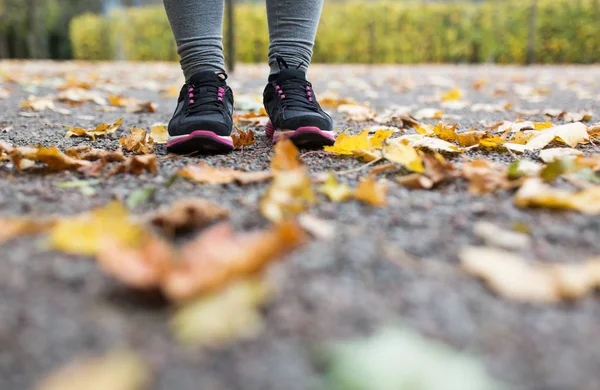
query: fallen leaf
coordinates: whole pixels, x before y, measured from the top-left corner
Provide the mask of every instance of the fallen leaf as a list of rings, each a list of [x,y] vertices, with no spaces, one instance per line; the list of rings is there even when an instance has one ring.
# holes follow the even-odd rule
[[[129,286],[144,290],[152,290],[159,286],[173,266],[176,261],[174,248],[166,241],[144,230],[133,242],[124,240],[116,236],[110,235],[103,235],[99,240],[96,256],[97,263],[103,271]]]
[[[342,104],[337,107],[337,111],[346,115],[347,120],[352,121],[359,122],[363,122],[373,120],[376,116],[376,112],[369,107],[356,104]]]
[[[525,146],[527,149],[534,150],[542,149],[556,139],[561,141],[573,148],[584,141],[589,141],[589,136],[587,132],[587,126],[580,122],[573,123],[554,127],[541,131],[539,135],[529,141]]]
[[[582,297],[600,286],[600,258],[591,259],[584,263],[550,264],[533,263],[515,254],[498,249],[483,247],[468,247],[461,250],[459,256],[463,269],[470,274],[483,279],[492,290],[503,297],[520,302],[553,303]]]
[[[488,133],[479,131],[472,131],[461,133],[456,133],[457,124],[451,125],[447,125],[439,122],[433,130],[434,134],[441,139],[445,141],[452,142],[457,142],[461,146],[472,146],[480,143],[482,139],[489,136]]]
[[[300,227],[291,222],[284,222],[266,230],[241,233],[235,233],[230,225],[226,223],[219,224],[204,231],[194,239],[186,244],[181,248],[179,260],[166,276],[162,283],[163,290],[168,297],[178,301],[191,299],[209,291],[213,291],[224,286],[228,282],[256,273],[268,264],[295,249],[306,242],[306,236]]]
[[[43,379],[41,383],[36,386],[35,390],[142,390],[149,383],[150,375],[150,370],[139,356],[133,352],[125,350],[114,350],[104,355],[91,358],[78,359],[61,368]]]
[[[379,158],[378,150],[382,148],[385,141],[393,134],[393,130],[380,130],[375,132],[372,137],[369,137],[369,130],[365,130],[356,135],[350,135],[346,133],[343,133],[338,136],[333,146],[326,146],[323,150],[340,155],[349,155],[361,158],[367,161],[371,161],[375,159]]]
[[[527,248],[530,244],[531,240],[529,235],[501,228],[489,222],[481,221],[476,223],[473,229],[475,235],[482,239],[486,245],[512,250],[517,250]]]
[[[140,102],[135,100],[131,101],[130,101],[126,108],[126,112],[129,113],[152,113],[156,112],[157,107],[155,103],[148,101],[144,102]]]
[[[56,99],[59,101],[67,103],[72,106],[76,107],[81,105],[87,102],[93,102],[99,106],[103,106],[107,105],[106,99],[97,92],[88,90],[83,88],[69,88],[64,90],[57,94]]]
[[[309,207],[316,202],[316,197],[312,188],[312,183],[304,168],[299,168],[294,170],[279,171],[274,177],[269,187],[260,202],[260,209],[263,216],[269,220],[275,222],[280,222],[304,211]]]
[[[153,124],[151,127],[150,136],[155,144],[163,144],[167,142],[168,138],[168,132],[165,126],[161,124]]]
[[[448,91],[441,96],[441,100],[444,101],[457,101],[461,99],[463,95],[462,91],[458,88],[451,89],[453,90]]]
[[[80,145],[70,148],[66,149],[64,153],[68,156],[80,160],[85,160],[90,161],[103,160],[107,162],[120,162],[126,160],[121,149],[119,149],[114,151],[102,149],[94,148],[88,145]]]
[[[89,161],[80,160],[68,156],[55,147],[54,146],[50,148],[40,147],[36,148],[26,147],[20,147],[16,148],[9,154],[16,166],[21,168],[21,160],[27,160],[41,162],[47,165],[50,170],[71,170],[78,169],[90,165]]]
[[[133,209],[147,202],[152,199],[155,195],[157,191],[157,187],[143,187],[137,189],[130,192],[126,199],[125,203],[128,209]]]
[[[173,234],[179,232],[189,231],[205,227],[211,223],[229,216],[229,210],[225,209],[214,203],[200,198],[186,198],[176,201],[175,203],[152,214],[149,218],[152,225],[172,235]]]
[[[548,163],[552,162],[558,159],[562,159],[572,157],[574,158],[583,154],[582,152],[575,149],[569,148],[552,148],[548,149],[540,150],[539,157],[543,162]]]
[[[469,162],[463,164],[461,171],[461,175],[469,181],[469,192],[476,195],[481,195],[491,193],[503,189],[509,189],[515,187],[508,177],[506,168],[487,160],[480,159]]]
[[[405,135],[394,139],[390,141],[390,143],[395,142],[404,143],[409,145],[415,148],[428,150],[436,152],[455,153],[459,153],[464,151],[463,149],[449,142],[436,138],[425,136],[421,134],[411,134],[409,135]]]
[[[314,237],[321,240],[332,240],[335,235],[335,228],[333,224],[329,221],[319,218],[310,214],[300,214],[297,219],[298,223],[303,229]]]
[[[146,131],[140,128],[130,128],[130,134],[120,139],[119,140],[120,145],[127,150],[132,152],[136,154],[150,154],[154,152],[153,140]]]
[[[386,195],[387,191],[386,185],[380,182],[377,182],[375,178],[371,177],[361,180],[357,185],[354,194],[354,198],[365,203],[375,206],[379,207],[387,205]]]
[[[31,96],[25,101],[20,103],[19,107],[22,109],[37,111],[51,110],[56,109],[52,97],[37,97]]]
[[[227,184],[235,182],[242,184],[246,184],[266,181],[272,178],[273,174],[269,171],[241,171],[229,168],[218,168],[212,167],[203,162],[198,165],[187,165],[176,173],[184,177],[200,183],[213,184]]]
[[[152,154],[136,156],[130,156],[124,161],[118,164],[111,169],[111,171],[106,174],[106,178],[117,174],[129,174],[140,175],[146,172],[154,174],[158,171],[158,161],[156,155]]]
[[[415,118],[420,120],[425,119],[441,119],[443,115],[443,111],[440,110],[436,108],[425,108],[416,112],[414,115]]]
[[[230,285],[222,291],[202,297],[185,305],[178,309],[171,321],[171,328],[178,341],[185,346],[218,346],[229,341],[251,338],[259,334],[263,327],[262,315],[259,310],[271,294],[270,288],[262,281],[255,279],[249,279],[239,281]]]
[[[323,107],[337,108],[341,105],[355,105],[358,103],[353,100],[348,98],[343,98],[333,92],[327,91],[320,95],[319,100],[320,105]]]
[[[443,344],[425,339],[419,334],[407,329],[394,327],[380,330],[370,337],[356,340],[346,340],[321,348],[318,361],[325,366],[327,389],[346,390],[442,390],[497,390],[504,389],[503,385],[498,383],[487,374],[483,363],[470,356],[451,349]]]
[[[422,159],[418,152],[411,146],[400,143],[388,143],[383,149],[383,157],[391,162],[399,164],[408,169],[414,172],[423,173],[424,169]]]
[[[515,196],[515,201],[516,205],[523,208],[528,207],[540,207],[577,210],[585,214],[595,215],[600,213],[600,186],[593,186],[580,191],[572,191],[555,189],[543,183],[542,179],[534,178],[530,178],[525,181]]]
[[[120,118],[119,120],[111,124],[102,124],[98,125],[95,129],[91,129],[75,128],[67,126],[69,130],[65,135],[67,138],[75,136],[76,137],[89,137],[93,140],[98,136],[109,136],[114,134],[118,129],[122,123],[123,119],[124,118]]]
[[[118,202],[111,202],[105,206],[82,214],[58,219],[50,232],[50,243],[53,248],[72,254],[93,255],[99,251],[102,241],[108,238],[129,245],[134,245],[144,237],[144,231],[140,226],[132,221],[125,207]]]
[[[246,132],[242,130],[238,130],[238,134],[233,134],[232,137],[234,145],[234,149],[240,149],[244,147],[253,145],[256,142],[254,133],[251,129]]]
[[[8,218],[0,218],[0,225],[2,228],[0,231],[0,245],[11,240],[21,236],[41,233],[50,229],[54,225],[54,220],[38,220],[37,218],[25,217],[10,217]]]
[[[342,202],[347,200],[352,197],[352,192],[351,188],[347,184],[338,182],[335,175],[332,173],[330,173],[324,183],[318,187],[318,191],[326,195],[331,201],[336,202]]]
[[[302,167],[303,163],[298,156],[298,150],[291,140],[286,139],[277,143],[274,148],[275,153],[270,162],[271,168],[274,172],[295,170]]]
[[[109,94],[108,98],[108,102],[111,106],[120,107],[126,107],[130,103],[130,99],[122,95]]]

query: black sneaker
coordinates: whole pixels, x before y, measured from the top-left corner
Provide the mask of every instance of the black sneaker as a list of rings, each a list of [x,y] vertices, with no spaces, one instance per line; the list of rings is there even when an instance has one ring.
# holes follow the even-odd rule
[[[227,153],[234,149],[231,135],[233,124],[232,116],[233,112],[233,93],[226,83],[226,76],[217,74],[211,71],[204,71],[196,74],[183,86],[178,100],[178,104],[168,126],[169,137],[167,143],[167,151],[173,153],[180,153],[187,154],[196,152],[205,153]]]
[[[330,116],[324,112],[318,103],[310,82],[307,81],[305,73],[298,69],[290,69],[282,58],[278,56],[277,60],[280,68],[280,73],[269,76],[269,82],[264,91],[263,97],[264,105],[270,119],[265,130],[266,134],[275,143],[281,139],[290,139],[296,146],[306,148],[317,148],[333,144],[335,140],[333,129],[333,122]]]

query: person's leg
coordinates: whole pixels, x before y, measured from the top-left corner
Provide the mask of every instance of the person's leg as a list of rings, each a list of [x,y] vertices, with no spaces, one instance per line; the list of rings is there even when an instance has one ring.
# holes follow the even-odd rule
[[[224,0],[164,0],[164,5],[177,45],[177,50],[181,59],[180,63],[187,81],[193,75],[199,72],[210,70],[220,73],[225,73],[222,38],[222,30],[224,7]]]
[[[305,73],[311,60],[315,37],[323,5],[323,0],[266,0],[270,40],[269,53],[269,64],[272,74],[279,72],[279,67],[276,57],[281,56],[290,67],[302,69]]]
[[[267,136],[276,142],[281,139],[289,139],[299,147],[316,148],[334,143],[333,121],[329,115],[322,110],[316,98],[312,85],[306,78],[306,71],[311,61],[314,42],[324,0],[267,0],[267,8],[270,38],[269,56],[270,76],[263,95],[264,105],[270,119],[265,130]]]
[[[167,142],[167,151],[175,153],[191,153],[195,152],[212,153],[224,153],[233,150],[233,142],[231,136],[233,125],[233,91],[227,86],[223,54],[222,32],[224,0],[164,0],[165,7],[176,41],[186,82],[182,88],[173,116],[168,125],[169,138]]]

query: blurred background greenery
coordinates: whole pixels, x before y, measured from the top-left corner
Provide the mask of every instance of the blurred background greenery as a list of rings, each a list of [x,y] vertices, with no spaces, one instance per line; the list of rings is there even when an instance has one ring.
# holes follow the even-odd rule
[[[326,1],[314,52],[314,62],[325,63],[532,63],[591,63],[600,61],[600,0],[496,0],[428,1],[422,0]],[[177,56],[167,20],[159,0],[0,0],[0,58],[39,58],[101,60],[121,59],[128,60],[176,60]],[[237,62],[265,62],[268,45],[268,35],[264,1],[236,1],[234,9],[234,42]]]

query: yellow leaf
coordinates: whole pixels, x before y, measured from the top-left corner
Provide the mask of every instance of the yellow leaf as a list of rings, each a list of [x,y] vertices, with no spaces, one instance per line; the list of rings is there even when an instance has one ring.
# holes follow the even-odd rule
[[[452,142],[457,142],[461,146],[470,146],[478,144],[482,138],[486,137],[487,133],[485,132],[477,132],[473,131],[464,133],[456,133],[457,124],[451,125],[446,125],[441,122],[439,122],[433,130],[434,134],[441,139],[445,141]]]
[[[324,150],[330,152],[335,153],[341,155],[352,155],[355,150],[370,150],[372,146],[371,142],[369,138],[369,134],[368,129],[356,135],[350,135],[345,132],[341,134],[337,137],[333,146],[325,146]]]
[[[533,122],[535,130],[544,130],[555,126],[550,122],[548,121],[544,122]]]
[[[168,136],[168,132],[165,126],[161,124],[156,124],[151,126],[151,130],[150,135],[155,144],[163,144],[167,142]]]
[[[319,186],[318,191],[326,195],[331,201],[336,202],[340,202],[345,201],[351,198],[352,194],[352,190],[347,184],[339,183],[333,173],[330,173],[327,178],[323,185]]]
[[[304,211],[311,205],[316,202],[316,198],[312,188],[312,183],[309,177],[303,168],[286,171],[278,171],[273,180],[260,202],[260,209],[262,214],[269,220],[275,222],[281,222],[288,218]]]
[[[595,215],[600,214],[600,186],[594,186],[578,191],[572,191],[555,189],[543,183],[542,179],[534,178],[527,179],[515,196],[515,202],[518,207],[543,207],[576,210],[586,214]]]
[[[262,329],[262,316],[259,309],[270,296],[270,289],[264,282],[255,279],[237,281],[220,292],[211,294],[189,303],[178,309],[171,322],[171,328],[178,341],[185,346],[218,346],[231,340],[246,339],[256,336]]]
[[[279,171],[288,171],[297,169],[303,166],[302,162],[298,156],[298,150],[291,140],[285,139],[276,144],[274,148],[275,154],[271,159],[271,169],[276,172]]]
[[[417,151],[412,147],[402,143],[396,142],[394,143],[390,143],[385,146],[383,150],[383,157],[387,159],[388,161],[399,164],[414,172],[421,173],[425,172],[422,160]]]
[[[370,150],[374,148],[376,149],[380,149],[382,148],[385,141],[390,137],[391,137],[394,132],[394,130],[377,130],[370,139],[371,145],[371,147],[367,150]]]
[[[385,184],[377,182],[375,178],[369,177],[369,178],[361,180],[358,184],[355,190],[354,195],[355,199],[371,205],[379,207],[387,204],[386,196],[387,190]]]
[[[126,245],[135,245],[143,236],[143,231],[141,227],[133,222],[124,206],[118,202],[111,202],[105,206],[82,214],[58,220],[50,232],[50,242],[53,248],[73,254],[90,255],[96,254],[101,246],[102,241],[106,238],[112,238]]]
[[[102,356],[76,360],[48,376],[36,388],[36,390],[141,390],[149,383],[150,371],[141,358],[133,352],[125,350],[114,350]]]
[[[65,136],[68,138],[73,136],[78,137],[82,137],[87,136],[94,140],[98,136],[102,136],[113,135],[118,129],[122,123],[123,118],[121,118],[112,124],[102,124],[98,125],[95,129],[91,129],[75,128],[67,126],[69,130]]]
[[[125,107],[130,103],[130,99],[127,98],[122,95],[116,95],[111,93],[108,97],[108,103],[112,106],[121,107]]]
[[[441,100],[444,101],[456,101],[461,99],[462,97],[462,92],[458,87],[448,91],[442,95]]]
[[[333,146],[326,146],[324,150],[341,155],[353,155],[359,157],[364,157],[367,162],[379,157],[376,152],[376,150],[381,149],[385,141],[393,134],[394,130],[379,130],[369,139],[369,130],[365,130],[356,135],[348,135],[347,133],[343,133],[338,136]]]
[[[241,171],[228,168],[218,168],[212,167],[203,162],[198,165],[188,165],[177,172],[177,174],[200,183],[215,184],[227,184],[237,182],[241,184],[245,184],[264,181],[268,180],[272,177],[272,173],[268,171]]]

